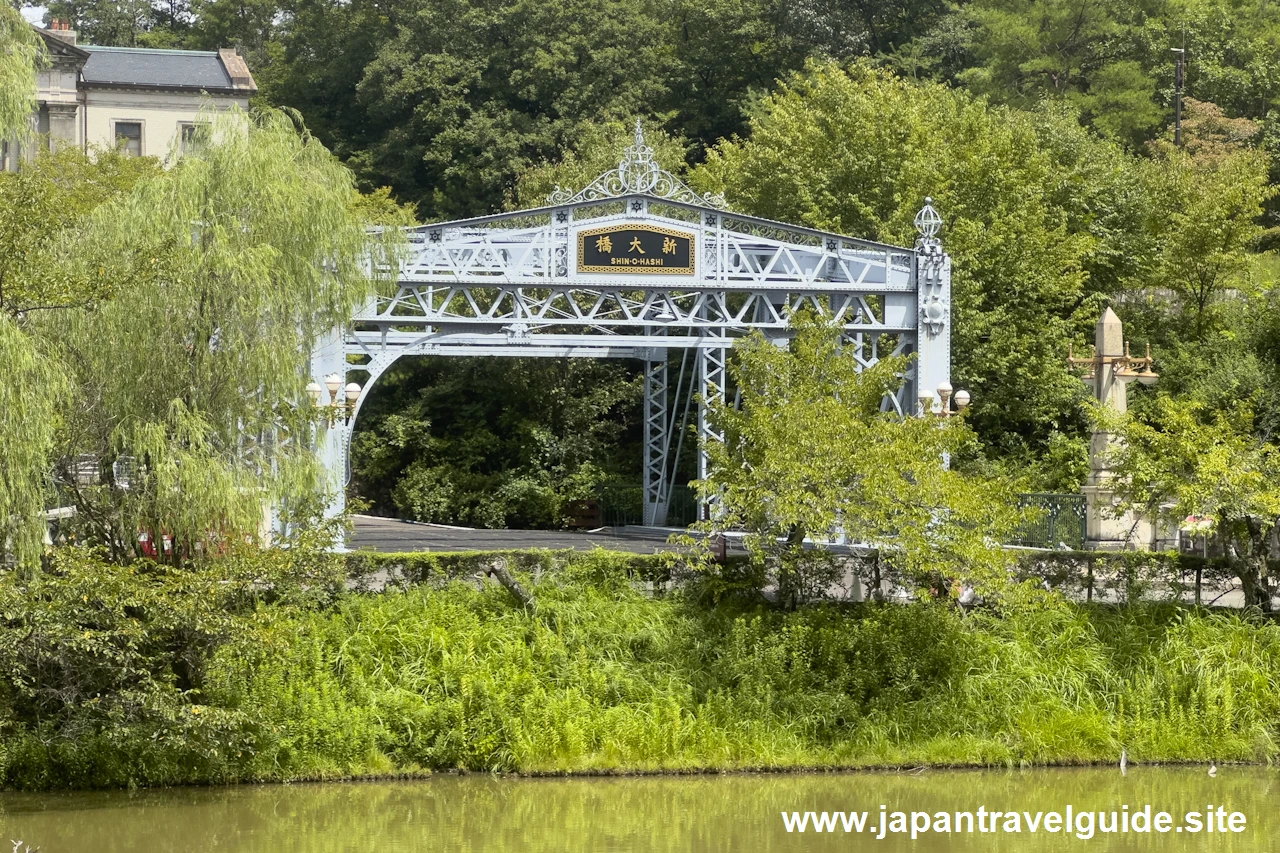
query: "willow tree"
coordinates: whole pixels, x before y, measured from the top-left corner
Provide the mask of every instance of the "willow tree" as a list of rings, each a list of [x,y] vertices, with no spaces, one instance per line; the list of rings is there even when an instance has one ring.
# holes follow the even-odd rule
[[[106,545],[117,560],[139,553],[138,533],[170,537],[174,555],[256,535],[268,504],[315,509],[321,481],[311,448],[312,408],[303,404],[310,342],[342,320],[367,291],[371,241],[350,203],[354,192],[350,174],[319,142],[298,133],[288,117],[271,111],[250,118],[238,112],[212,119],[176,167],[139,182],[132,191],[98,207],[69,253],[87,275],[109,277],[111,298],[98,304],[48,313],[32,323],[37,333],[55,344],[72,388],[56,454],[55,477],[75,502],[80,536]]]
[[[0,540],[0,559],[7,554],[15,555],[28,567],[42,548],[44,500],[48,492],[47,472],[54,444],[60,377],[52,365],[11,317],[0,312],[0,364],[4,364],[3,379],[0,383]]]
[[[44,473],[53,444],[55,373],[14,319],[0,311],[0,364],[4,364],[4,377],[0,384],[0,481],[0,558],[7,553],[21,553],[27,560],[39,549],[42,538],[41,512],[46,491]],[[14,7],[0,3],[0,141],[22,138],[29,132],[36,91],[35,70],[42,53],[39,39]]]
[[[35,106],[36,87],[35,68],[44,55],[40,39],[11,4],[0,4],[0,139],[10,139],[28,132]]]

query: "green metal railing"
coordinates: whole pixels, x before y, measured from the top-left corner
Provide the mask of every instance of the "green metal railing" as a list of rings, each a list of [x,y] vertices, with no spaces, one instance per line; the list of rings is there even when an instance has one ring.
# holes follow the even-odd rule
[[[1027,524],[1009,544],[1027,547],[1080,550],[1084,548],[1086,533],[1086,512],[1084,496],[1079,494],[1030,493],[1018,495],[1019,508],[1034,507],[1041,510],[1037,519]]]
[[[608,483],[599,486],[598,495],[603,525],[610,526],[638,525],[643,523],[643,489],[640,485],[621,483]],[[697,517],[697,501],[693,490],[683,485],[672,486],[666,526],[682,527],[693,523]]]

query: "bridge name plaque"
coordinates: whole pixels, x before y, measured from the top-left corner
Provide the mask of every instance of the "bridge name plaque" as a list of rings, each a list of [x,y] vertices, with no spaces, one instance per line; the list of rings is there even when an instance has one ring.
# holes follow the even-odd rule
[[[600,273],[693,275],[695,258],[694,238],[691,233],[642,225],[617,225],[584,230],[578,233],[577,271],[581,273]]]

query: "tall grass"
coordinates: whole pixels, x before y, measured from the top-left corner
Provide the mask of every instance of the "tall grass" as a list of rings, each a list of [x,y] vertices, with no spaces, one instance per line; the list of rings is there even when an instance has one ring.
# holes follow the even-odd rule
[[[63,709],[64,720],[31,724],[7,710],[12,693],[0,672],[0,783],[32,787],[317,778],[454,769],[536,772],[621,771],[941,764],[1013,764],[1115,761],[1124,747],[1133,761],[1272,760],[1280,733],[1280,625],[1247,615],[1188,610],[1169,605],[1079,606],[1050,595],[1031,595],[1014,612],[960,614],[942,604],[813,606],[790,612],[724,599],[716,606],[693,594],[652,598],[632,585],[628,557],[599,552],[525,579],[538,604],[527,611],[497,584],[438,579],[381,593],[338,593],[308,602],[244,601],[218,624],[218,642],[183,646],[183,660],[208,647],[198,691],[166,688],[164,706],[131,716],[126,739],[109,715],[92,716],[94,697]],[[103,633],[104,609],[82,584],[47,593],[67,598],[66,650],[75,654],[90,618]],[[132,604],[116,616],[121,644],[155,649],[160,663],[174,634],[140,622]],[[87,646],[97,670],[111,662]],[[204,597],[172,593],[191,608]],[[148,611],[164,614],[158,597]]]
[[[817,606],[790,613],[744,606],[707,607],[684,598],[651,599],[633,589],[610,556],[586,557],[535,584],[536,612],[518,609],[503,589],[462,584],[343,598],[336,610],[272,625],[255,643],[226,651],[218,660],[217,680],[227,705],[257,709],[265,732],[254,761],[239,772],[256,777],[306,777],[427,768],[547,772],[859,766],[882,764],[1004,764],[1110,761],[1125,747],[1133,760],[1266,760],[1275,755],[1280,721],[1280,627],[1244,617],[1142,605],[1113,609],[1079,607],[1047,596],[1016,614],[963,616],[940,605]]]

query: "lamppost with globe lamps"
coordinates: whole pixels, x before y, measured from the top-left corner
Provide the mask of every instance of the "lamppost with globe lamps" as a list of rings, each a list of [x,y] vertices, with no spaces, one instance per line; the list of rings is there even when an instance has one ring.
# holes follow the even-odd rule
[[[331,427],[341,419],[344,425],[349,423],[362,390],[360,385],[354,382],[349,383],[343,388],[341,376],[335,373],[326,377],[324,387],[313,380],[307,385],[305,390],[312,400],[315,407],[321,411],[321,417],[327,426]],[[325,391],[327,387],[329,401],[325,403]]]
[[[930,415],[941,418],[945,418],[962,415],[967,409],[971,401],[971,397],[968,391],[962,389],[953,393],[952,385],[945,380],[937,386],[937,399],[930,393],[922,393],[919,398],[921,416]],[[940,401],[940,407],[934,410],[934,403]],[[955,409],[951,408],[951,399],[954,399]]]

